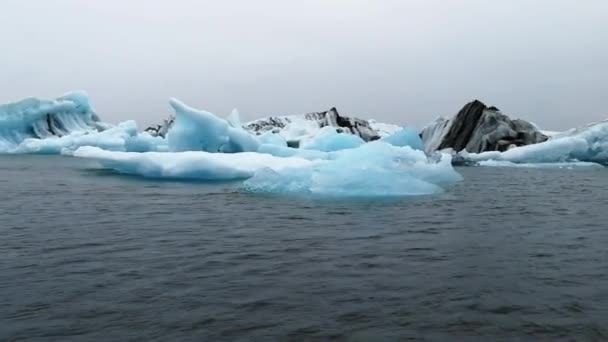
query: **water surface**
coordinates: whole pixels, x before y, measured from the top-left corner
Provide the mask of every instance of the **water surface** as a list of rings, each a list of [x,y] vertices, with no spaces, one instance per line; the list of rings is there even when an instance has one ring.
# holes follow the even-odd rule
[[[57,156],[0,156],[0,340],[50,341],[117,340],[171,341],[182,340],[395,340],[399,339],[470,340],[608,339],[608,170],[551,170],[496,168],[459,168],[466,180],[451,187],[442,195],[393,201],[318,201],[286,197],[243,194],[237,191],[238,183],[194,183],[162,182],[117,175],[107,170],[96,170],[92,162]]]

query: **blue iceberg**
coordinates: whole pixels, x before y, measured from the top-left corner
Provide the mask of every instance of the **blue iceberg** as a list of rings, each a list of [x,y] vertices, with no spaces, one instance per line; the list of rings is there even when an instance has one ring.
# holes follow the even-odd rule
[[[438,161],[429,160],[424,152],[414,150],[409,147],[398,147],[379,141],[366,144],[359,147],[333,153],[329,159],[319,159],[311,160],[295,156],[287,157],[278,157],[270,154],[253,152],[228,153],[213,153],[201,151],[177,152],[150,152],[142,153],[107,151],[96,147],[81,147],[73,154],[78,157],[93,159],[104,167],[113,169],[117,172],[151,178],[185,179],[210,181],[215,180],[245,180],[241,189],[246,192],[328,197],[397,197],[434,194],[442,192],[442,188],[462,179],[460,175],[452,168],[450,156],[446,155]]]

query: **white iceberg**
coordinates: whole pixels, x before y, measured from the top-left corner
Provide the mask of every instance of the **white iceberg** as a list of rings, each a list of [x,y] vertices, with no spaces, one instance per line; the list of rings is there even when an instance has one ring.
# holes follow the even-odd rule
[[[553,163],[576,162],[588,162],[604,164],[608,164],[608,121],[604,121],[580,128],[571,130],[553,135],[547,141],[536,144],[513,148],[503,152],[486,152],[477,154],[469,153],[460,153],[466,159],[477,162],[493,160],[494,161],[504,161],[514,163]]]

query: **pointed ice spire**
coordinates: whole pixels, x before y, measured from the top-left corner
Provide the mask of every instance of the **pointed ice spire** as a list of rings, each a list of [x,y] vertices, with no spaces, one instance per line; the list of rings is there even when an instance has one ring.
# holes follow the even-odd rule
[[[240,115],[237,109],[235,107],[230,114],[226,119],[226,120],[231,127],[238,128],[242,128],[241,120],[240,119]]]

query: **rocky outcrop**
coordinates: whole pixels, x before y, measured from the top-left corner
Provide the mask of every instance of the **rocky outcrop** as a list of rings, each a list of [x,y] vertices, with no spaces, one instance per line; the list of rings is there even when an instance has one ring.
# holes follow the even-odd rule
[[[545,141],[549,138],[541,133],[536,126],[524,120],[510,118],[502,113],[495,107],[488,107],[478,99],[464,106],[456,116],[451,119],[440,118],[433,124],[422,130],[421,137],[425,144],[425,149],[428,154],[436,150],[451,149],[457,152],[465,150],[471,153],[477,153],[489,151],[505,151],[513,147],[529,145]]]

